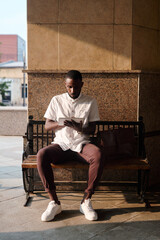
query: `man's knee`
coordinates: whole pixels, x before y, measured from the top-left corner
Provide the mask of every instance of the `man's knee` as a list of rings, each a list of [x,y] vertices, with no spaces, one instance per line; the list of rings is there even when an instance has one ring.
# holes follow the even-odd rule
[[[47,153],[46,148],[43,148],[39,150],[37,154],[37,160],[38,166],[43,165],[46,161],[47,157]]]

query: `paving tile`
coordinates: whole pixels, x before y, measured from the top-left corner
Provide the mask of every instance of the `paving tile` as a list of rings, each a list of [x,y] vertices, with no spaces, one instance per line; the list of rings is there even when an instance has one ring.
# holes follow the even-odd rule
[[[151,232],[149,233],[146,232],[145,229],[137,229],[136,227],[137,225],[132,224],[134,223],[126,223],[120,224],[120,223],[116,225],[111,227],[112,228],[99,234],[92,238],[92,240],[97,240],[101,239],[110,240],[123,240],[127,239],[132,240],[138,240],[151,239],[149,240],[155,239],[151,237],[152,233]],[[139,224],[138,222],[137,224]]]
[[[22,181],[22,171],[18,171],[20,170],[16,171],[18,170],[14,171],[7,174],[9,175],[13,178],[20,178]]]
[[[70,226],[64,227],[59,229],[55,229],[53,233],[53,230],[49,231],[46,232],[45,237],[47,237],[47,239],[52,239],[54,235],[54,238],[60,240],[64,240],[64,237],[67,240],[84,239],[89,239],[93,237],[94,236],[93,234],[88,232],[84,232],[83,230],[78,228],[79,227],[73,226],[75,227]]]
[[[0,210],[1,212],[1,216],[3,216],[3,221],[1,221],[0,228],[0,232],[11,232],[18,227],[18,228],[25,223],[29,222],[28,221],[32,222],[33,221],[35,217],[34,216],[35,211],[30,211],[30,209],[27,209],[23,207],[23,204],[24,196],[19,197],[2,202],[1,201],[1,206]]]
[[[22,182],[21,165],[22,139],[17,137],[0,137],[0,214],[1,218],[0,231],[0,239],[7,240],[27,239],[32,240],[52,239],[59,240],[63,239],[70,240],[74,239],[79,240],[85,239],[86,240],[127,240],[125,239],[134,240],[160,240],[160,198],[158,194],[156,196],[157,202],[155,199],[155,193],[152,197],[152,208],[148,209],[145,209],[145,205],[140,203],[135,192],[114,192],[108,191],[100,192],[96,191],[92,198],[92,204],[97,212],[99,217],[98,221],[89,221],[85,219],[84,215],[79,212],[80,202],[84,194],[80,192],[58,192],[58,196],[61,202],[63,210],[61,214],[57,215],[53,221],[49,222],[40,222],[41,215],[46,208],[50,200],[47,194],[43,192],[37,192],[37,194],[31,194],[32,199],[28,207],[24,207],[25,195]],[[7,153],[8,142],[11,147]]]
[[[1,179],[0,182],[0,190],[10,189],[14,188],[18,186],[22,186],[22,179],[18,178],[11,178],[9,177],[5,179]]]
[[[23,187],[21,186],[17,187],[16,187],[12,189],[2,190],[0,192],[0,202],[1,202],[17,198],[21,196],[25,196],[24,193]]]
[[[128,224],[131,224],[131,221],[134,226],[135,226],[137,230],[141,231],[145,231],[146,234],[151,235],[154,237],[149,239],[155,239],[153,238],[159,237],[160,240],[160,206],[156,207],[154,207],[147,211],[140,214],[133,219],[128,221]]]
[[[53,228],[47,230],[41,231],[32,231],[24,232],[26,231],[21,232],[3,233],[1,233],[0,238],[2,235],[3,239],[9,240],[8,239],[14,240],[21,239],[27,239],[31,240],[35,239],[36,240],[38,239],[42,240],[46,239],[48,240],[52,239],[64,240],[64,239],[68,240],[83,239],[89,239],[93,237],[93,234],[87,233],[88,232],[83,232],[77,228],[76,227],[68,226],[67,227],[55,228],[51,227]]]
[[[15,168],[14,171],[12,168],[12,171],[4,172],[6,171],[0,171],[0,179],[13,178],[18,178],[22,179],[22,172],[18,170],[18,172]]]

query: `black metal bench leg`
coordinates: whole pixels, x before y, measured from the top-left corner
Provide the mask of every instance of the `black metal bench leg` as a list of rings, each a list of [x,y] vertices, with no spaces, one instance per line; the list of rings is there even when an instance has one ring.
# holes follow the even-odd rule
[[[34,171],[33,173],[34,170],[33,169],[29,169],[29,175],[27,170],[26,172],[26,177],[28,184],[28,189],[26,189],[26,201],[24,205],[24,207],[28,206],[29,203],[32,198],[31,196],[30,198],[30,193],[33,192],[33,183],[34,175],[33,177]]]
[[[141,199],[141,201],[145,203],[145,207],[147,208],[151,207],[149,201],[145,196],[147,189],[148,191],[149,181],[149,170],[144,170],[143,173],[143,177],[141,191],[140,195]]]
[[[29,203],[31,199],[30,194],[30,192],[27,192],[26,195],[26,201],[24,205],[24,207],[28,206]]]
[[[141,170],[138,170],[138,183],[137,192],[139,196],[140,196],[142,188],[142,187],[141,184],[142,186],[141,180],[142,176],[141,178]]]
[[[144,181],[144,185],[143,188],[144,186],[143,195],[146,208],[150,208],[151,206],[148,199],[146,197],[145,199],[145,194],[149,187],[149,176],[150,170],[145,170],[144,173],[145,177]]]

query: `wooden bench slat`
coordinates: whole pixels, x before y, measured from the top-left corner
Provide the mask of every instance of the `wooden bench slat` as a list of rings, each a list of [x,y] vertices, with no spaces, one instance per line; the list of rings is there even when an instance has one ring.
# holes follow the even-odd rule
[[[139,170],[137,169],[145,170],[150,169],[150,166],[147,159],[143,159],[139,157],[135,158],[125,159],[120,159],[110,162],[106,162],[105,167],[107,169],[116,169],[118,170],[123,169]],[[64,162],[60,164],[52,164],[50,165],[54,168],[77,168],[86,169],[88,168],[88,164],[77,162],[71,161],[67,161],[66,163]],[[36,161],[37,156],[35,155],[29,155],[27,159],[24,160],[22,164],[22,168],[37,168],[37,159]]]
[[[86,169],[88,168],[88,164],[87,164],[76,162],[73,163],[73,161],[68,161],[65,163],[58,164],[54,165],[56,164],[52,164],[50,165],[54,168],[84,168],[82,169],[86,168]],[[34,159],[30,160],[32,159],[28,160],[29,159],[24,160],[24,162],[22,164],[22,168],[37,168],[37,162],[35,158]]]

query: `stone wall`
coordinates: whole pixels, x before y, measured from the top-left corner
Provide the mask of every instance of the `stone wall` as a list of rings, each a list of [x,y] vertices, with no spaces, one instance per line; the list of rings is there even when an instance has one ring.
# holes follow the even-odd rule
[[[28,115],[33,115],[34,119],[43,119],[44,114],[52,96],[63,93],[65,89],[63,82],[65,72],[71,69],[76,69],[82,71],[84,82],[83,93],[90,95],[96,98],[98,102],[101,120],[137,120],[142,114],[148,132],[153,131],[159,131],[160,119],[159,109],[160,101],[159,91],[160,87],[159,82],[160,74],[156,74],[151,71],[160,71],[160,0],[151,0],[90,0],[86,1],[82,0],[27,0],[28,16],[28,75],[29,79],[28,88]],[[157,141],[159,137],[146,138],[146,148],[152,168],[151,175],[151,183],[159,182],[158,177],[160,173],[158,164],[160,155]],[[125,176],[131,178],[133,175],[124,174]],[[114,173],[122,179],[124,176]]]
[[[157,185],[156,189],[160,191],[160,178],[159,180],[160,173],[160,169],[159,165],[160,159],[160,73],[144,73],[140,75],[139,86],[139,114],[144,117],[145,129],[146,133],[149,133],[145,140],[145,145],[148,159],[151,165],[150,182],[151,185]],[[159,131],[159,136],[158,134]]]
[[[99,70],[134,70],[138,69],[142,70],[156,70],[160,69],[160,12],[160,4],[159,0],[119,0],[75,0],[28,0],[28,65],[29,69],[50,70],[66,70],[73,69],[94,71]]]
[[[0,107],[0,135],[13,136],[22,136],[25,134],[27,125],[27,108],[25,107]]]
[[[99,108],[100,116],[101,120],[137,120],[138,116],[137,108],[138,104],[138,80],[136,72],[120,72],[86,73],[82,72],[84,84],[82,92],[91,96],[97,99]],[[65,73],[48,73],[40,72],[38,73],[29,73],[28,111],[28,115],[33,115],[34,119],[43,119],[43,116],[52,97],[58,94],[65,92],[64,79]]]
[[[149,73],[144,73],[140,75],[139,90],[139,108],[140,116],[141,114],[144,118],[145,123],[146,131],[156,131],[160,130],[160,73],[156,73],[148,72]]]
[[[146,73],[139,71],[119,71],[111,72],[107,71],[102,73],[94,72],[82,72],[84,84],[82,92],[96,98],[98,103],[101,120],[137,120],[139,116],[143,116],[146,129],[147,132],[159,131],[160,115],[160,97],[159,93],[160,85],[160,73]],[[64,79],[65,73],[41,71],[28,71],[29,79],[29,93],[28,115],[33,115],[34,119],[42,120],[45,112],[50,101],[53,96],[65,92]],[[145,141],[147,156],[152,168],[150,176],[150,184],[154,184],[159,181],[157,177],[160,173],[159,166],[160,155],[159,150],[159,136],[149,136]],[[135,179],[136,176],[134,172],[127,175],[125,171],[123,173],[117,172],[109,172],[105,171],[103,178],[109,180],[114,176],[124,180],[128,175],[128,179]],[[83,175],[79,173],[79,177]]]

